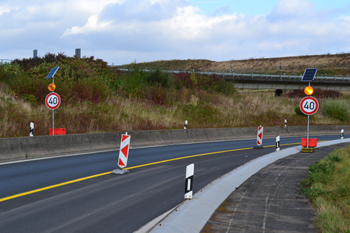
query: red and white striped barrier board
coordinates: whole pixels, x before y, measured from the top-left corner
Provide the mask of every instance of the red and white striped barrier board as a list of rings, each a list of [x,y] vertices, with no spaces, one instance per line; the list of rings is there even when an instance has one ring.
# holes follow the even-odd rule
[[[261,125],[258,127],[257,140],[257,145],[260,146],[262,145],[263,133],[263,127]]]
[[[129,152],[130,142],[131,136],[126,134],[123,134],[121,139],[120,152],[119,150],[118,166],[121,168],[123,168],[127,166],[128,156]]]

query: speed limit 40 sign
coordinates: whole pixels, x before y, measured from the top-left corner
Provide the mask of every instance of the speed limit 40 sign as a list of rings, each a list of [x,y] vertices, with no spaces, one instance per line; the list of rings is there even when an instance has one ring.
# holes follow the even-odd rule
[[[303,98],[300,103],[300,109],[304,114],[308,115],[312,115],[317,112],[318,108],[319,108],[319,104],[316,98],[315,98],[311,96],[306,96],[308,97]]]
[[[47,95],[45,99],[45,103],[48,108],[52,110],[54,110],[58,108],[61,102],[61,98],[60,97],[57,93],[53,92]]]

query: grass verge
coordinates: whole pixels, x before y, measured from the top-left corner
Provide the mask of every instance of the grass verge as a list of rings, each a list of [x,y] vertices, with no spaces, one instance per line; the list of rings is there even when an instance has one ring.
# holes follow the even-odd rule
[[[322,232],[333,233],[337,232],[342,233],[350,233],[350,146],[345,148],[336,150],[329,154],[328,154],[326,158],[310,166],[308,170],[306,178],[300,183],[300,190],[313,204],[313,205],[317,210],[317,214],[316,225]]]

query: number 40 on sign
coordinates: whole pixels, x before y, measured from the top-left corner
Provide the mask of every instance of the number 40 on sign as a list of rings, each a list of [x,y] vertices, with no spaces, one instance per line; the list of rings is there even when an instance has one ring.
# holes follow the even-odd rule
[[[52,110],[54,110],[58,108],[61,102],[61,98],[60,97],[57,93],[53,92],[47,95],[45,99],[45,103],[48,108]]]
[[[300,109],[304,114],[308,115],[312,115],[317,112],[318,108],[319,108],[319,104],[316,98],[312,97],[313,96],[310,96],[303,98],[300,103]]]

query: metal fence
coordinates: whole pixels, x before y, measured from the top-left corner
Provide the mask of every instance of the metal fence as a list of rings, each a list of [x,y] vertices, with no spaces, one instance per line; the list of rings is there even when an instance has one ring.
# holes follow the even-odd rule
[[[255,78],[266,78],[264,79],[274,78],[287,79],[285,78],[291,79],[289,78],[296,79],[302,79],[302,75],[295,75],[297,74],[291,75],[286,74],[288,75],[282,73],[278,75],[274,74],[260,73],[241,73],[236,71],[234,72],[224,71],[220,72],[214,71],[207,70],[209,71],[200,71],[192,70],[194,71],[176,70],[168,70],[160,69],[164,72],[171,73],[181,73],[179,72],[187,73],[191,73],[193,72],[197,74],[210,75],[216,75],[226,77],[232,77],[239,76]],[[320,76],[316,76],[315,79],[322,80],[345,80],[350,81],[350,77],[348,76],[330,76],[322,75]],[[119,69],[124,72],[128,72],[130,70],[128,69]],[[143,69],[143,71],[148,72],[152,71],[150,70],[146,68],[147,69]]]

